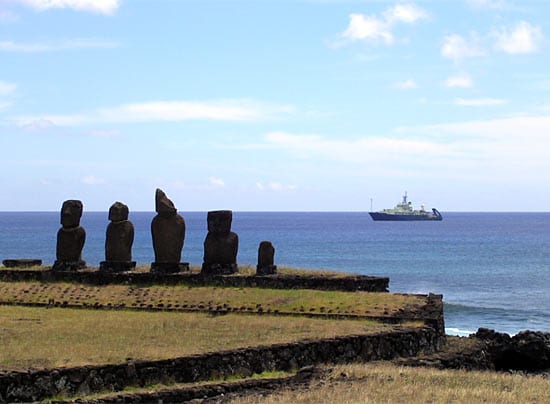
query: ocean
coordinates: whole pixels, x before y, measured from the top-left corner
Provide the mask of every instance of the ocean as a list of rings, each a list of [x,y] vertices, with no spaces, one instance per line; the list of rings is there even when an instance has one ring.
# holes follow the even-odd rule
[[[443,294],[446,326],[448,334],[465,335],[476,331],[478,327],[485,327],[512,334],[527,329],[550,332],[550,213],[444,213],[442,222],[373,222],[368,213],[320,212],[233,212],[233,229],[240,238],[238,264],[256,266],[258,244],[265,239],[271,241],[276,249],[275,260],[277,265],[298,268],[342,271],[365,275],[389,276],[391,292]],[[46,265],[55,261],[56,234],[60,226],[58,212],[0,212],[0,259],[15,258],[41,258]],[[109,222],[107,212],[84,212],[81,222],[88,235],[82,257],[91,266],[97,266],[104,258],[105,229]],[[182,260],[198,266],[202,263],[203,243],[207,231],[206,212],[179,212],[185,219],[187,228]],[[132,258],[140,264],[150,264],[154,259],[150,230],[150,224],[155,212],[130,212],[130,219],[136,227]]]

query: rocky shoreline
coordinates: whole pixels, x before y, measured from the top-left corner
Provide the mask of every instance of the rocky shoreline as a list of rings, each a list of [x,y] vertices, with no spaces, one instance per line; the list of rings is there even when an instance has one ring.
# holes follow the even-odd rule
[[[396,363],[411,366],[428,366],[440,369],[455,369],[501,371],[531,373],[541,373],[550,374],[550,333],[526,330],[512,336],[481,327],[476,333],[466,337],[447,337],[448,343],[447,349],[424,357],[405,358],[397,359]]]

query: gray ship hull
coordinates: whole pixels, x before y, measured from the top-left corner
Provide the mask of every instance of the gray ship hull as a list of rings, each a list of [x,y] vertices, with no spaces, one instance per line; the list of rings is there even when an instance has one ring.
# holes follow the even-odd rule
[[[432,212],[423,212],[408,214],[395,214],[379,212],[369,212],[369,214],[373,220],[378,221],[442,221],[442,215],[436,209],[432,209]]]

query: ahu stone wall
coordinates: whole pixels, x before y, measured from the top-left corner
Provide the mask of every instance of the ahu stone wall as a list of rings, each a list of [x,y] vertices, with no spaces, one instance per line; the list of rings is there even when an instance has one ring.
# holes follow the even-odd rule
[[[190,383],[215,379],[222,379],[229,376],[248,376],[266,371],[279,370],[294,370],[307,366],[325,363],[342,363],[359,362],[415,356],[420,353],[430,353],[439,349],[445,337],[431,327],[406,329],[385,333],[345,336],[333,338],[298,342],[212,353],[155,361],[131,361],[126,363],[103,366],[89,366],[20,372],[8,372],[0,373],[0,402],[27,402],[43,400],[56,396],[72,395],[85,396],[91,393],[101,391],[118,391],[127,386],[144,386],[165,382]]]

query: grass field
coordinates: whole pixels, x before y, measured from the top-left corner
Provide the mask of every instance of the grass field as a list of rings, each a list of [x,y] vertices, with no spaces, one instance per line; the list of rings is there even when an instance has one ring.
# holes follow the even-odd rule
[[[0,345],[2,349],[0,357],[0,370],[22,370],[32,368],[45,368],[91,364],[121,363],[129,358],[147,360],[164,359],[192,354],[295,341],[311,338],[315,339],[342,335],[359,334],[392,329],[391,327],[365,320],[325,320],[302,317],[286,317],[283,322],[280,317],[269,316],[228,314],[221,316],[212,316],[206,313],[146,312],[111,310],[89,310],[58,308],[35,308],[12,306],[0,306]]]
[[[447,370],[438,370],[426,368],[414,368],[397,366],[379,361],[378,363],[348,365],[331,367],[328,374],[313,383],[308,389],[294,390],[284,390],[268,396],[258,395],[243,397],[228,401],[235,404],[316,403],[337,403],[341,404],[354,403],[489,403],[511,404],[524,403],[550,403],[550,378],[543,376],[529,376],[490,372]]]
[[[0,282],[0,301],[10,305],[0,305],[0,370],[23,370],[95,364],[120,363],[130,359],[155,360],[246,347],[355,334],[391,331],[394,327],[365,319],[369,317],[401,315],[420,310],[427,302],[422,296],[398,295],[387,293],[337,292],[306,290],[276,290],[252,288],[161,286],[140,287],[123,285],[94,286],[70,283]],[[492,403],[549,403],[550,378],[541,376],[526,376],[487,372],[444,371],[424,368],[411,368],[381,362],[375,363],[328,367],[320,380],[314,380],[309,389],[283,390],[271,395],[233,398],[234,403],[388,403]],[[299,314],[326,314],[356,316],[357,320],[310,318]],[[462,351],[470,340],[449,338],[449,350]],[[147,386],[146,391],[175,386]],[[226,311],[224,315],[211,315],[208,310]],[[44,307],[24,307],[17,304],[42,304]],[[125,310],[91,310],[96,308],[125,308]],[[81,309],[57,307],[61,305],[75,306]],[[405,325],[422,326],[422,321]],[[295,314],[284,317],[274,314]],[[203,311],[191,313],[178,310]],[[138,310],[155,309],[160,311]]]
[[[123,285],[94,286],[68,283],[10,282],[0,282],[0,302],[15,304],[39,304],[104,307],[149,308],[168,310],[214,310],[262,313],[299,313],[378,317],[383,316],[402,316],[415,311],[426,304],[426,299],[421,296],[392,294],[387,293],[350,292],[307,290],[285,290],[277,289],[165,286],[142,287]]]

